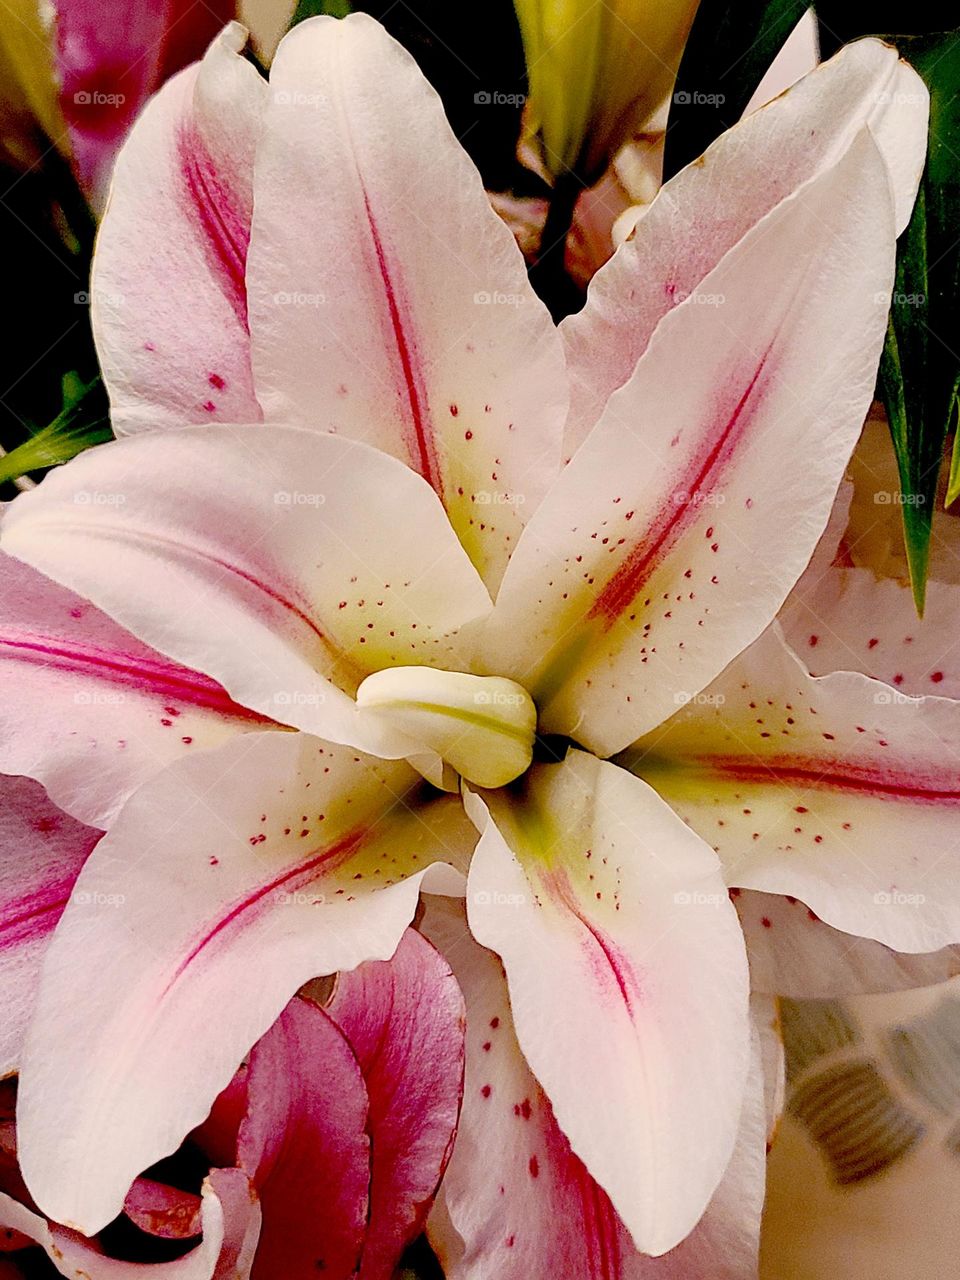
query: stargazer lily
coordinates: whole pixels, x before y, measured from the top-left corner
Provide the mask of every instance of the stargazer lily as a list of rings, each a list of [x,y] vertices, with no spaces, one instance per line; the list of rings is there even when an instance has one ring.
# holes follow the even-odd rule
[[[12,503],[1,528],[3,550],[89,602],[186,676],[160,726],[210,694],[201,723],[232,738],[205,751],[184,750],[146,781],[112,770],[120,813],[89,857],[49,948],[22,1062],[19,1117],[24,1175],[40,1207],[56,1220],[94,1233],[118,1211],[134,1178],[200,1122],[244,1055],[307,979],[392,955],[425,891],[466,894],[472,935],[503,960],[518,1044],[574,1157],[602,1190],[637,1251],[662,1255],[690,1233],[714,1195],[738,1142],[750,1056],[747,957],[728,885],[800,895],[827,924],[912,952],[960,942],[960,903],[942,866],[958,830],[960,717],[946,701],[891,708],[866,678],[814,681],[767,630],[818,541],[871,397],[886,318],[896,233],[907,221],[923,157],[926,115],[917,77],[879,42],[858,43],[732,131],[662,191],[637,235],[596,278],[584,312],[557,331],[528,285],[522,259],[411,58],[368,17],[303,22],[280,45],[268,87],[242,58],[235,26],[151,103],[121,155],[95,262],[96,332],[121,440],[85,454]],[[60,804],[128,748],[115,716],[92,756],[57,741]],[[49,737],[49,721],[30,722],[37,691],[20,699],[19,740]],[[878,904],[877,892],[927,883],[926,906]],[[16,767],[40,775],[45,749],[26,747]],[[42,670],[62,680],[70,644]],[[532,1182],[549,1151],[528,1152]]]

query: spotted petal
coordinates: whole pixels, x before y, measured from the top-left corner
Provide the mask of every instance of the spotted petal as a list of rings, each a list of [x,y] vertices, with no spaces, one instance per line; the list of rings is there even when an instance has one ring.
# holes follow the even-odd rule
[[[478,174],[449,127],[440,101],[408,53],[365,14],[319,19],[299,24],[282,42],[273,63],[261,145],[258,150],[248,276],[255,382],[267,418],[363,439],[401,458],[427,479],[442,497],[456,531],[484,579],[494,587],[527,513],[534,509],[558,467],[567,389],[560,340],[548,313],[528,283],[523,259],[510,232],[491,209]]]
[[[861,129],[868,125],[882,154],[894,202],[896,232],[902,231],[909,217],[923,164],[929,96],[919,76],[889,47],[873,39],[856,42],[724,134],[700,158],[667,183],[641,219],[635,234],[592,279],[585,308],[561,325],[571,378],[571,408],[564,445],[567,457],[575,451],[598,420],[609,396],[629,379],[661,318],[686,297],[710,294],[704,278],[750,229],[803,183],[834,165]]]
[[[704,695],[625,755],[624,762],[648,780],[719,853],[729,885],[795,896],[831,926],[909,953],[931,952],[960,940],[960,912],[956,904],[955,857],[960,831],[960,705],[948,699],[900,699],[890,687],[851,671],[812,679],[773,629],[743,655]]]
[[[123,433],[209,421],[255,422],[261,418],[251,374],[244,273],[252,205],[252,167],[262,104],[268,88],[252,64],[239,55],[245,41],[245,30],[234,22],[214,41],[202,62],[183,71],[160,90],[135,125],[118,158],[109,205],[100,230],[92,271],[91,298],[98,353],[110,396],[114,430]]]
[[[237,701],[274,719],[387,755],[404,755],[410,744],[400,735],[371,724],[364,734],[352,696],[363,676],[381,667],[413,662],[442,666],[461,665],[449,633],[489,608],[489,596],[451,530],[436,495],[402,463],[362,444],[291,428],[213,426],[139,436],[92,450],[17,498],[6,513],[0,538],[5,549],[87,597],[150,645],[221,682]]]
[[[415,909],[423,876],[446,892],[463,884],[459,874],[432,864],[463,855],[464,818],[455,797],[425,802],[419,775],[403,763],[385,764],[300,734],[267,733],[236,740],[224,747],[177,763],[136,792],[87,864],[47,953],[34,1022],[24,1054],[18,1114],[23,1173],[36,1201],[51,1217],[92,1234],[117,1214],[134,1176],[176,1147],[205,1117],[246,1053],[304,981],[392,954]]]
[[[502,969],[496,957],[471,940],[460,907],[429,896],[423,927],[451,959],[467,1001],[468,1052],[463,1115],[437,1212],[431,1217],[430,1234],[450,1280],[489,1274],[504,1280],[525,1280],[533,1276],[562,1276],[567,1280],[742,1280],[755,1276],[765,1165],[765,1128],[761,1071],[755,1059],[732,1160],[700,1223],[677,1248],[657,1259],[639,1254],[608,1198],[573,1152],[556,1121],[550,1103],[525,1062],[516,1038]],[[593,1088],[585,1077],[582,1088]]]
[[[10,556],[0,553],[0,770],[36,777],[60,806],[87,823],[106,826],[135,787],[173,759],[224,742],[238,733],[264,727],[264,720],[232,702],[217,682],[172,662],[146,646],[86,600]]]
[[[885,325],[884,299],[892,281],[894,239],[885,168],[869,135],[863,131],[838,163],[783,202],[755,226],[705,279],[702,296],[688,298],[663,319],[630,381],[613,396],[601,420],[528,524],[503,582],[485,644],[486,660],[525,686],[541,707],[541,724],[606,756],[668,717],[682,698],[693,696],[767,626],[806,564],[823,529],[871,397]],[[785,454],[804,458],[804,466],[783,468]]]
[[[659,1255],[675,1247],[699,1221],[732,1155],[743,1097],[748,1052],[747,971],[741,932],[711,851],[652,792],[615,766],[574,751],[561,766],[535,766],[518,796],[496,791],[470,797],[470,811],[482,833],[471,864],[467,896],[471,931],[504,962],[519,1043],[575,1153],[606,1193],[641,1251]],[[541,1155],[531,1148],[530,1171],[535,1177]]]

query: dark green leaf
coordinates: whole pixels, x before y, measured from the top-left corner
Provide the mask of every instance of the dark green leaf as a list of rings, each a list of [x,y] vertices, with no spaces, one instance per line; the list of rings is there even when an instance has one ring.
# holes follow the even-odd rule
[[[63,378],[64,408],[55,419],[6,455],[0,456],[0,484],[17,480],[28,473],[64,463],[91,446],[112,439],[106,393],[99,377],[88,384],[81,384],[73,371]]]
[[[666,180],[701,154],[711,142],[740,118],[758,84],[809,5],[808,0],[701,0],[679,69],[669,115],[665,145],[664,176]]]
[[[881,392],[888,414],[900,474],[904,535],[917,610],[922,614],[936,494],[947,434],[956,424],[960,353],[960,242],[956,237],[960,210],[960,32],[897,40],[900,49],[925,80],[932,96],[927,165],[912,218],[898,245],[897,271],[888,335],[881,367]]]

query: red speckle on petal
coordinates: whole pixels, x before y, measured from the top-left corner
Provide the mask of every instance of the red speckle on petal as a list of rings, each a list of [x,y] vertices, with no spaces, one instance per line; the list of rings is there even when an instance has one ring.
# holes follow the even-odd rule
[[[485,1084],[480,1091],[482,1097],[487,1098],[491,1097],[492,1088],[490,1084]]]
[[[223,390],[227,384],[224,379],[219,373],[212,372],[209,376],[208,381],[211,386],[218,390]]]
[[[772,924],[771,920],[767,917],[761,917],[761,923],[764,928],[771,928]]]
[[[539,1163],[536,1155],[531,1155],[528,1166],[531,1178],[537,1178],[539,1175]]]
[[[944,676],[942,671],[936,671],[931,674],[930,678],[932,682],[937,683],[941,682],[943,680]]]

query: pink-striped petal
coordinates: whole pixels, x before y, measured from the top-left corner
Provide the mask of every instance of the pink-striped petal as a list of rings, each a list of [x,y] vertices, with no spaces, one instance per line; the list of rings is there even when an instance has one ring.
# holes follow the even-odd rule
[[[498,791],[470,797],[469,809],[482,833],[471,864],[467,893],[470,927],[476,939],[503,959],[520,1045],[574,1151],[611,1199],[640,1251],[660,1255],[675,1247],[699,1221],[731,1157],[743,1098],[749,1046],[747,968],[741,932],[711,850],[647,787],[639,787],[626,771],[573,751],[562,765],[534,767],[517,798]],[[530,1176],[535,1178],[545,1153],[529,1149]]]
[[[28,778],[0,775],[0,1007],[4,1012],[0,1025],[0,1077],[18,1069],[25,1031],[34,1012],[41,963],[49,937],[69,900],[77,876],[102,833],[75,821],[51,802],[40,785]]]
[[[116,1215],[135,1176],[179,1146],[185,1135],[201,1123],[253,1043],[266,1031],[297,989],[311,978],[391,955],[415,911],[421,879],[456,893],[463,877],[442,865],[446,857],[464,858],[465,818],[455,796],[430,800],[427,785],[404,763],[386,764],[300,734],[252,735],[171,766],[135,793],[86,865],[46,956],[36,1013],[24,1053],[18,1109],[22,1169],[37,1204],[53,1218],[93,1234]]]
[[[507,571],[485,642],[485,659],[524,685],[537,700],[544,729],[569,735],[599,754],[608,755],[668,717],[683,698],[693,697],[766,627],[801,573],[825,527],[844,468],[870,401],[885,327],[885,300],[892,278],[894,241],[885,167],[865,130],[836,165],[786,200],[754,227],[706,278],[703,294],[689,297],[664,318],[630,381],[611,400],[602,419],[529,523]],[[802,467],[783,468],[785,453],[806,459]]]
[[[247,33],[233,23],[213,42],[204,59],[172,79],[147,106],[118,156],[109,205],[100,229],[92,272],[91,299],[98,352],[112,407],[112,423],[117,434],[212,421],[255,422],[262,418],[252,381],[244,274],[251,216],[253,159],[267,87],[253,65],[240,56]]]
[[[264,728],[266,721],[234,703],[217,682],[172,662],[146,646],[87,601],[10,556],[0,553],[0,770],[38,778],[59,805],[85,822],[106,827],[134,788],[172,760],[227,741],[237,733]]]
[[[404,756],[412,745],[399,732],[359,718],[352,694],[366,674],[381,667],[413,663],[462,668],[465,662],[451,636],[464,622],[489,610],[489,597],[428,485],[400,462],[360,443],[292,428],[248,427],[242,431],[222,425],[146,435],[102,446],[83,455],[16,499],[5,513],[0,539],[5,549],[89,598],[144,640],[177,660],[220,681],[239,702],[277,720],[385,755]]]
[[[256,1187],[263,1212],[263,1224],[253,1272],[254,1280],[315,1280],[319,1272],[327,1280],[347,1280],[356,1274],[366,1229],[371,1168],[370,1137],[366,1129],[367,1093],[361,1071],[347,1039],[323,1010],[305,1000],[294,999],[252,1051],[248,1079],[248,1110],[239,1131],[238,1160]]]
[[[608,1198],[571,1149],[554,1116],[550,1103],[526,1064],[516,1038],[503,972],[497,958],[471,940],[460,908],[430,896],[422,927],[452,961],[467,1001],[467,1066],[463,1113],[452,1158],[430,1226],[430,1237],[450,1280],[490,1275],[506,1280],[553,1276],[576,1280],[748,1280],[755,1275],[764,1175],[765,1121],[761,1067],[755,1056],[734,1155],[701,1221],[686,1240],[659,1259],[639,1254]],[[590,1093],[596,1083],[585,1074],[580,1087]]]
[[[341,21],[326,17],[302,23],[283,40],[274,59],[255,180],[256,195],[248,266],[251,330],[257,391],[267,419],[360,438],[395,455],[422,474],[442,497],[455,530],[488,585],[495,586],[521,528],[556,473],[567,394],[560,340],[548,313],[528,283],[523,259],[508,229],[493,212],[475,169],[451,131],[440,101],[409,54],[369,17],[357,13]]]
[[[860,130],[868,126],[882,153],[894,201],[896,232],[901,232],[909,217],[923,163],[929,97],[919,77],[892,49],[873,39],[850,45],[790,89],[722,135],[701,158],[668,182],[640,220],[635,234],[593,278],[585,307],[560,326],[570,371],[571,405],[564,446],[569,458],[599,419],[609,396],[628,381],[662,317],[687,296],[711,293],[703,280],[754,225],[805,182],[834,165]]]
[[[345,1034],[358,1058],[370,1099],[369,1127],[372,1139],[372,1173],[369,1226],[358,1280],[392,1280],[404,1248],[420,1233],[449,1157],[460,1111],[464,1063],[464,1006],[460,990],[447,962],[417,933],[408,929],[390,962],[370,962],[351,972],[341,974],[327,1011]]]
[[[896,699],[891,688],[850,671],[811,679],[774,627],[745,653],[701,697],[623,756],[624,762],[650,782],[718,853],[729,885],[797,897],[831,926],[905,952],[923,954],[960,941],[960,907],[956,895],[955,852],[960,832],[960,704],[947,699]]]

